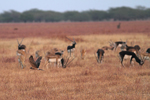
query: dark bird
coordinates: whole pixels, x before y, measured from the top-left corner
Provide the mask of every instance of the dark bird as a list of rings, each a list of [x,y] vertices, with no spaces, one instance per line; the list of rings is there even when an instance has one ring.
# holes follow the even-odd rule
[[[36,69],[41,70],[43,69],[39,69],[40,64],[42,57],[43,56],[38,57],[38,58],[35,62],[34,60],[32,54],[29,58],[29,63],[30,63],[32,67],[29,69]]]
[[[117,26],[118,29],[120,29],[121,24],[120,22]]]

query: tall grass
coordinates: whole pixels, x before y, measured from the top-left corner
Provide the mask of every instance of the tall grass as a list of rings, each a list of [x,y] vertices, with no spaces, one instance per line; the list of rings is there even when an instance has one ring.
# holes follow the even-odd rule
[[[148,49],[148,44],[145,43],[150,43],[149,36],[145,35],[135,34],[137,35],[95,35],[73,36],[69,38],[74,37],[77,43],[75,54],[76,58],[66,69],[60,68],[54,67],[56,66],[51,66],[47,69],[44,65],[44,60],[42,60],[40,67],[43,71],[29,69],[30,65],[28,62],[28,56],[26,59],[26,67],[22,70],[18,65],[17,58],[16,60],[17,40],[15,39],[10,39],[9,41],[6,39],[0,39],[0,66],[1,64],[0,71],[0,100],[46,100],[55,99],[68,100],[72,99],[85,100],[89,99],[96,100],[102,99],[103,100],[122,100],[120,99],[127,100],[125,99],[134,100],[146,100],[150,99],[150,65],[148,61],[145,61],[145,64],[143,66],[139,66],[138,63],[134,62],[135,66],[129,67],[129,61],[125,61],[125,67],[121,67],[121,65],[117,56],[119,49],[116,51],[105,51],[104,60],[101,64],[97,64],[94,54],[98,49],[104,46],[109,46],[109,42],[110,40],[114,41],[127,40],[127,45],[134,41],[134,45],[138,44],[144,50]],[[65,52],[64,55],[67,55],[66,47],[72,43],[63,37],[54,37],[52,38],[24,38],[23,42],[27,47],[28,50],[30,48],[29,56],[30,55],[33,55],[35,59],[35,51],[40,50],[47,51],[53,48],[58,48],[66,51]],[[80,48],[86,48],[87,51],[85,60],[81,60],[80,53]]]

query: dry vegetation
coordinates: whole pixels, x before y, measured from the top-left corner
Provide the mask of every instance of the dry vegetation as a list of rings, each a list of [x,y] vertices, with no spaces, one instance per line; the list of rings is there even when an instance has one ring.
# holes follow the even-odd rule
[[[113,30],[113,26],[114,23],[117,25],[117,22],[103,22],[105,24],[109,24],[111,27],[107,29],[106,27],[105,29],[107,32],[104,34],[97,28],[92,28],[99,26],[100,22],[93,24],[94,22],[85,23],[81,23],[82,27],[75,24],[79,24],[80,23],[71,23],[71,29],[73,29],[75,34],[73,33],[69,36],[70,31],[69,33],[65,28],[63,33],[67,33],[57,37],[58,34],[52,35],[45,31],[48,25],[48,23],[46,23],[47,26],[43,26],[44,23],[37,23],[42,26],[40,33],[44,30],[43,34],[47,35],[42,37],[37,33],[38,35],[32,36],[27,35],[32,31],[32,27],[30,27],[30,32],[28,26],[20,26],[20,24],[0,24],[2,30],[2,26],[3,26],[3,31],[0,30],[1,36],[6,37],[0,39],[0,96],[0,100],[48,100],[55,99],[68,100],[72,99],[81,100],[97,100],[123,100],[150,100],[150,63],[146,60],[144,65],[140,66],[135,62],[135,66],[129,67],[129,61],[125,61],[125,67],[121,67],[121,65],[117,56],[119,50],[115,51],[105,51],[104,60],[102,64],[98,64],[94,56],[94,52],[101,47],[110,45],[109,44],[108,40],[117,41],[121,39],[125,41],[128,39],[128,44],[134,41],[135,46],[137,43],[145,51],[149,46],[150,41],[149,38],[150,31],[141,31],[150,24],[150,22],[143,21],[141,26],[144,27],[141,29],[137,28],[135,29],[139,29],[132,32],[128,32],[131,28],[128,30],[120,29],[119,31],[115,26]],[[18,63],[16,58],[17,42],[17,38],[20,40],[25,37],[23,42],[27,47],[28,50],[30,44],[30,56],[31,54],[35,56],[35,50],[41,50],[46,51],[52,48],[66,49],[71,43],[65,37],[65,36],[72,38],[74,37],[77,43],[76,50],[76,57],[70,66],[64,69],[62,68],[58,68],[53,66],[48,69],[44,65],[44,58],[42,61],[40,67],[44,71],[38,70],[34,70],[28,69],[32,66],[28,63],[28,57],[26,60],[26,68],[22,69],[18,67]],[[96,34],[91,33],[85,34],[81,34],[85,32],[83,28],[87,27],[86,24],[96,25],[92,27],[90,33],[95,29]],[[49,23],[49,27],[55,27],[56,33],[60,29],[62,31],[66,24],[69,25],[69,23],[65,23],[64,27],[59,26],[63,23],[58,23],[58,27],[56,27],[57,23]],[[80,54],[80,48],[86,48],[87,52],[86,58],[82,61],[79,52]],[[13,37],[11,31],[17,31],[15,34],[19,34],[20,39],[17,35]],[[16,25],[15,27],[19,27],[18,30],[10,30],[14,28],[14,25]],[[27,33],[26,35],[18,32],[20,30],[22,32]],[[130,22],[123,22],[128,26]],[[3,34],[8,31],[9,36]],[[136,21],[135,21],[135,23],[141,23]],[[113,33],[107,31],[111,30]],[[31,26],[35,26],[32,23]],[[66,51],[64,55],[67,55]],[[123,30],[125,31],[123,34]],[[80,32],[80,34],[77,33]]]

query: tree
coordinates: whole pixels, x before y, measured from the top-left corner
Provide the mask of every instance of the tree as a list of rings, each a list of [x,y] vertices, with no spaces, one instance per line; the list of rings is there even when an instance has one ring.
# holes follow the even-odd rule
[[[20,13],[16,11],[12,10],[8,11],[6,11],[0,15],[0,22],[19,22],[20,20]]]
[[[107,11],[95,10],[90,10],[81,12],[75,11],[67,11],[63,13],[52,11],[45,11],[37,9],[33,9],[25,11],[22,13],[13,10],[7,11],[6,11],[0,14],[0,22],[35,22],[43,22],[41,21],[50,22],[68,21],[99,21],[112,19],[117,20],[130,20],[145,19],[149,19],[150,17],[150,8],[146,8],[142,6],[137,6],[136,8],[124,7],[111,8]]]

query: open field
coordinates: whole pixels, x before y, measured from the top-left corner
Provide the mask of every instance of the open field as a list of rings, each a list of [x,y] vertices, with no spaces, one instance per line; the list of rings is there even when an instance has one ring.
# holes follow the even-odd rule
[[[72,35],[72,36],[76,35],[80,35],[99,34],[120,34],[141,34],[149,34],[150,30],[149,24],[150,26],[150,21],[123,21],[121,22],[120,20],[121,25],[120,29],[117,29],[117,26],[119,22],[69,22],[51,23],[13,23],[0,23],[0,37],[3,38],[8,38],[27,37],[48,37],[60,35]]]
[[[117,57],[119,50],[115,51],[105,51],[104,60],[101,65],[97,63],[93,53],[98,49],[104,46],[109,46],[109,40],[115,41],[119,41],[121,39],[124,41],[128,40],[127,43],[130,46],[133,41],[134,45],[138,44],[145,52],[148,47],[149,49],[150,39],[150,21],[133,21],[131,22],[121,22],[121,28],[119,29],[116,27],[119,22],[94,22],[72,23],[22,23],[0,24],[0,66],[0,100],[52,100],[50,99],[67,100],[75,99],[78,100],[150,100],[150,62],[146,60],[143,66],[139,66],[139,64],[134,61],[134,66],[129,67],[129,61],[125,61],[125,67],[121,67],[120,61],[118,57]],[[31,70],[28,60],[29,55],[33,55],[35,59],[35,50],[42,50],[47,51],[53,48],[58,48],[66,51],[67,46],[72,43],[64,37],[66,36],[71,38],[75,38],[76,42],[77,42],[75,54],[76,57],[68,68],[59,68],[51,65],[48,69],[44,64],[44,60],[43,58],[40,67],[44,71],[36,70]],[[30,44],[30,52],[26,59],[26,67],[22,70],[18,65],[16,57],[17,43],[17,39],[21,40],[23,36],[24,38],[23,42],[27,47],[28,50]],[[80,48],[86,48],[87,51],[85,59],[81,61],[80,52]],[[64,55],[67,55],[67,52],[65,51]]]

